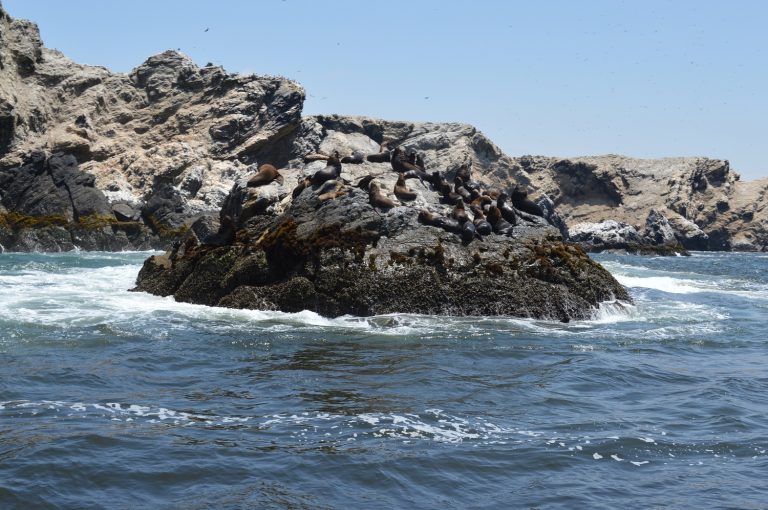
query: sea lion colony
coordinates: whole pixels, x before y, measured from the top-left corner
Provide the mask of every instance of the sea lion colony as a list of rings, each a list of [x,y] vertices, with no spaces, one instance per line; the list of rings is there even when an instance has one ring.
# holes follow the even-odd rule
[[[441,203],[446,206],[441,214],[424,207],[420,210],[418,218],[421,223],[443,229],[459,236],[464,244],[491,234],[511,236],[514,227],[522,222],[539,223],[545,221],[542,209],[528,197],[527,189],[515,185],[509,193],[496,189],[484,189],[480,183],[472,180],[471,164],[465,163],[454,171],[428,173],[422,155],[415,152],[406,152],[401,146],[390,150],[385,141],[378,153],[365,155],[357,152],[343,158],[337,150],[332,155],[316,154],[305,155],[304,162],[326,161],[326,166],[299,180],[291,195],[295,199],[309,187],[314,187],[321,202],[335,199],[346,194],[345,187],[352,184],[341,178],[342,164],[360,164],[364,162],[388,164],[398,177],[392,193],[400,203],[385,195],[374,175],[369,174],[353,185],[368,192],[370,204],[377,210],[385,211],[415,200],[418,194],[406,185],[409,179],[417,179],[424,189],[438,193]],[[276,180],[282,184],[282,175],[271,164],[262,164],[255,175],[248,180],[248,187],[263,186]],[[453,184],[445,179],[444,175],[453,174]]]

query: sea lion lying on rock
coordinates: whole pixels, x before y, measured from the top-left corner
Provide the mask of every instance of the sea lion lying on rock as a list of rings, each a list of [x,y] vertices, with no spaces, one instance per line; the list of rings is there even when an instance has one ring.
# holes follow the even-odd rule
[[[268,184],[276,180],[281,186],[284,182],[283,177],[273,165],[269,164],[262,164],[258,169],[257,173],[247,181],[247,187],[256,187]]]

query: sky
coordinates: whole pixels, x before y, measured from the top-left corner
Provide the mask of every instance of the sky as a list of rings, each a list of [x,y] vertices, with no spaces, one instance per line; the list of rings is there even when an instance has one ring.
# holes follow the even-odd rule
[[[301,83],[307,92],[304,114],[362,115],[393,120],[470,123],[480,129],[510,156],[529,154],[566,157],[612,153],[636,157],[703,156],[726,159],[745,181],[768,176],[766,148],[768,109],[768,2],[760,0],[540,0],[387,0],[376,2],[357,0],[130,0],[1,0],[11,17],[30,19],[39,25],[44,43],[77,61],[127,73],[154,53],[178,48],[200,65],[210,62],[235,72],[286,76]]]

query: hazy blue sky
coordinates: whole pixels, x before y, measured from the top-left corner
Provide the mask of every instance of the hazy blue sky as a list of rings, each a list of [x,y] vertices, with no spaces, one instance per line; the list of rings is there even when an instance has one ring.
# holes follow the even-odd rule
[[[458,1],[266,0],[262,1],[142,0],[2,0],[7,11],[14,17],[31,19],[39,24],[45,45],[59,49],[76,61],[128,72],[152,54],[178,47],[201,65],[210,61],[236,72],[282,75],[299,81],[307,91],[305,114],[326,113],[365,115],[396,120],[468,122],[478,127],[510,155],[535,154],[566,156],[617,153],[640,157],[699,155],[728,159],[746,180],[768,175],[765,122],[768,117],[768,1],[662,0]]]

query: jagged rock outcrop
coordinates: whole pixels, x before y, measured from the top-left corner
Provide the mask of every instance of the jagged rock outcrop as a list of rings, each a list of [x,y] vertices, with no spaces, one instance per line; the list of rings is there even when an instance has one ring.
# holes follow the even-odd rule
[[[68,157],[82,181],[93,181],[85,188],[100,194],[98,210],[84,216],[99,216],[99,222],[84,222],[67,201],[59,198],[67,192],[65,182],[42,183],[39,191],[26,190],[26,196],[15,196],[20,186],[0,188],[4,210],[0,210],[0,242],[6,249],[27,250],[31,246],[47,250],[70,249],[75,246],[106,249],[114,245],[107,236],[95,235],[96,246],[83,246],[80,233],[94,227],[112,229],[123,247],[141,248],[166,246],[202,215],[216,215],[235,180],[251,172],[261,150],[299,127],[304,94],[299,84],[283,78],[233,75],[216,66],[199,67],[182,54],[171,50],[152,57],[128,74],[113,73],[104,68],[75,64],[59,52],[43,46],[37,27],[32,22],[10,18],[0,7],[0,176],[18,175],[42,164],[39,160],[58,161]],[[46,215],[39,214],[41,208],[16,207],[17,203],[29,204],[31,194],[42,193],[45,188],[56,198],[45,206]],[[53,240],[45,233],[54,228],[61,234]],[[28,242],[40,235],[41,243]],[[126,228],[134,234],[125,236]]]
[[[609,155],[565,159],[527,156],[516,159],[516,163],[528,174],[533,184],[552,198],[560,215],[571,225],[579,223],[598,223],[608,220],[626,223],[641,231],[644,226],[641,222],[653,210],[667,219],[677,240],[688,250],[768,250],[768,179],[742,183],[738,174],[731,170],[728,161],[703,158],[669,158],[645,160]]]
[[[577,246],[565,244],[559,231],[543,218],[517,211],[516,225],[502,234],[466,235],[461,223],[449,219],[455,207],[429,176],[438,171],[450,183],[459,172],[470,172],[472,186],[492,188],[499,179],[487,169],[502,169],[506,157],[471,126],[400,123],[332,116],[304,119],[302,127],[284,141],[282,159],[290,158],[280,170],[283,181],[248,189],[245,178],[236,183],[221,212],[221,227],[216,235],[190,235],[170,253],[147,259],[137,281],[137,290],[174,296],[177,300],[230,307],[297,311],[308,309],[327,316],[402,313],[469,315],[507,315],[564,320],[589,317],[600,301],[615,299],[630,300],[624,288]],[[321,160],[305,163],[298,154],[376,154],[384,141],[424,156],[425,172],[405,181],[412,193],[397,195],[393,192],[399,176],[388,161],[342,164],[338,178],[298,187],[317,172],[325,172],[329,162]],[[462,167],[467,162],[482,161],[486,166]],[[445,219],[442,223],[430,219],[432,215]]]
[[[569,231],[569,241],[577,244],[586,251],[595,252],[611,251],[615,252],[639,254],[674,255],[688,255],[689,253],[678,240],[674,230],[665,216],[652,209],[646,220],[644,230],[640,231],[630,224],[609,220],[597,223],[586,222],[572,225]]]

